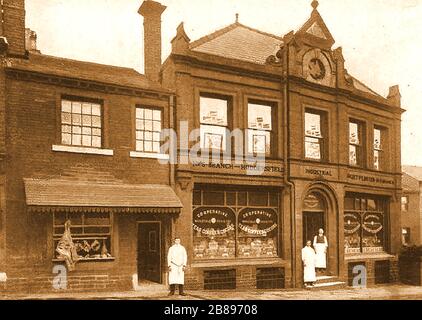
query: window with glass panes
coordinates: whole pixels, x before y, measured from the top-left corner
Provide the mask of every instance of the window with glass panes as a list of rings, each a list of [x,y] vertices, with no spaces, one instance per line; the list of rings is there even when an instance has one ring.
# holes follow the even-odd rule
[[[224,151],[226,150],[228,124],[228,99],[204,96],[202,94],[200,97],[200,145],[202,149],[214,149]]]
[[[272,115],[273,109],[270,105],[265,105],[252,103],[248,103],[248,153],[271,155],[271,144],[273,124],[272,123]]]
[[[195,260],[242,258],[266,258],[278,256],[278,249],[280,193],[275,190],[262,188],[258,191],[247,188],[223,188],[215,186],[196,185],[193,194],[193,252]]]
[[[324,121],[325,117],[322,113],[311,111],[313,110],[306,110],[305,115],[305,157],[308,159],[321,161],[324,160],[325,153],[324,146],[325,148],[324,138],[325,140],[324,125]]]
[[[353,121],[349,121],[349,164],[352,166],[363,166],[363,147],[362,149],[363,141],[363,127],[361,123]]]
[[[383,154],[383,148],[382,133],[382,129],[380,128],[375,127],[373,132],[374,136],[374,143],[373,147],[374,153],[374,169],[378,170],[382,170]]]
[[[110,213],[60,212],[56,212],[53,216],[54,257],[57,259],[59,254],[56,250],[58,244],[65,230],[65,225],[66,221],[70,221],[70,230],[73,242],[76,248],[76,252],[81,260],[103,259],[112,258],[111,246],[112,226],[112,214]]]
[[[345,253],[349,254],[358,253],[368,253],[381,252],[385,251],[386,240],[385,242],[386,233],[387,211],[388,201],[386,198],[357,194],[347,194],[345,200],[344,225],[344,241]]]
[[[140,152],[155,153],[160,153],[161,140],[162,120],[162,110],[157,108],[137,107],[136,110],[136,151]]]
[[[61,103],[61,140],[62,144],[67,145],[102,148],[102,108],[100,104],[80,101],[73,101],[64,99]]]

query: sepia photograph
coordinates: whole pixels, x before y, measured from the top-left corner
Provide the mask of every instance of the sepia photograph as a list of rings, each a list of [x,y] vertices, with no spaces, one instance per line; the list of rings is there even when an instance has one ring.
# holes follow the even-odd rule
[[[420,57],[422,38],[422,0],[0,0],[0,300],[161,300],[159,314],[177,316],[233,315],[262,316],[263,309],[252,301],[310,300],[422,300],[422,109],[418,102],[422,97],[422,62]],[[194,301],[240,301],[232,304],[212,303],[205,310],[195,306]]]

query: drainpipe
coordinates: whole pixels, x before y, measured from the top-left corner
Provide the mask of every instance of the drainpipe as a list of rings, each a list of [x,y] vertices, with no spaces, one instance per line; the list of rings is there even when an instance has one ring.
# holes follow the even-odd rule
[[[286,68],[283,74],[284,81],[285,81],[283,89],[284,115],[283,134],[284,138],[283,149],[284,166],[285,170],[284,179],[284,183],[290,188],[290,194],[291,234],[290,238],[291,246],[291,276],[292,286],[296,288],[296,230],[295,207],[295,185],[290,179],[290,168],[289,164],[290,154],[289,146],[290,138],[290,132],[289,128],[290,124],[290,97],[289,93],[290,57],[290,42],[286,43],[286,53],[284,57],[286,62]]]

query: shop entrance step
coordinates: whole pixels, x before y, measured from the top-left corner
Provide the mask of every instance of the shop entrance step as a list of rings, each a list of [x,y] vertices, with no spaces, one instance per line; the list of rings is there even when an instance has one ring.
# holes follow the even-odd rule
[[[318,276],[315,285],[310,289],[315,290],[328,290],[341,289],[346,287],[347,286],[346,282],[341,281],[337,278],[339,277],[331,276]]]

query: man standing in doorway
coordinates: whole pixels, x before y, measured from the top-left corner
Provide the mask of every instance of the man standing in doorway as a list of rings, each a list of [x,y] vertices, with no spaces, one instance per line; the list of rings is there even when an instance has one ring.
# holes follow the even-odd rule
[[[327,266],[327,260],[326,253],[327,255],[328,242],[326,236],[324,235],[324,231],[321,227],[318,232],[318,235],[315,236],[314,239],[313,245],[316,253],[317,258],[316,263],[316,268],[318,275],[325,274]]]
[[[306,245],[302,250],[302,258],[304,269],[304,280],[305,288],[313,287],[317,279],[316,278],[315,265],[316,259],[316,255],[314,250],[312,247],[312,242],[308,240]]]
[[[169,280],[170,290],[169,296],[174,295],[176,286],[177,284],[179,288],[179,295],[185,296],[186,295],[183,290],[184,282],[184,273],[187,263],[187,253],[185,248],[181,245],[181,241],[179,237],[174,238],[174,245],[169,248],[168,255]]]

